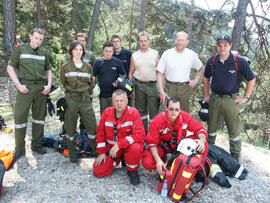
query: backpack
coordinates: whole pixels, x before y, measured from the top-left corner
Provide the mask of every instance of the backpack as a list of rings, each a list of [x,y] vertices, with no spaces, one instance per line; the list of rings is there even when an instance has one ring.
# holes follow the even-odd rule
[[[233,54],[234,61],[236,68],[237,71],[239,71],[239,67],[237,59],[237,55]],[[210,64],[210,68],[211,70],[214,65],[214,63],[216,59],[216,57],[219,55],[214,55],[216,56],[212,57],[212,62]]]
[[[179,152],[167,162],[167,170],[163,170],[163,174],[160,178],[158,184],[158,192],[162,192],[161,191],[162,186],[165,179],[167,180],[168,190],[168,195],[173,201],[178,202],[182,200],[188,201],[192,199],[198,195],[201,190],[205,187],[209,173],[207,176],[204,167],[204,163],[207,163],[210,169],[211,164],[208,158],[200,154],[194,154],[187,156]],[[188,198],[188,193],[195,176],[199,170],[202,170],[204,174],[204,181],[201,188],[196,192],[191,191],[195,194]]]
[[[14,162],[14,158],[13,151],[9,151],[9,152],[5,150],[1,151],[0,152],[0,196],[4,194],[4,189],[3,185],[2,185],[5,172],[7,170],[11,167],[13,166]]]

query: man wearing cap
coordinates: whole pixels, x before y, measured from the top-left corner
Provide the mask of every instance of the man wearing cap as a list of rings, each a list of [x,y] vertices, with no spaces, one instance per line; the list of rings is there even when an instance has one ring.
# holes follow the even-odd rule
[[[41,144],[44,132],[44,127],[47,108],[47,94],[49,94],[51,87],[52,74],[47,51],[41,45],[44,39],[44,32],[39,28],[34,28],[29,35],[30,40],[29,44],[16,47],[8,63],[7,72],[14,83],[17,89],[14,118],[15,122],[15,159],[25,155],[25,139],[27,124],[29,110],[32,109],[32,135],[31,150],[41,154],[46,154],[47,152],[45,148]]]
[[[157,67],[157,78],[159,91],[160,101],[162,105],[164,105],[167,98],[172,97],[176,97],[180,98],[181,102],[181,107],[184,111],[189,112],[189,100],[192,94],[192,90],[198,83],[203,74],[204,68],[197,54],[193,51],[185,47],[189,44],[188,34],[182,31],[176,34],[175,43],[175,47],[168,50],[163,53]],[[196,68],[197,72],[194,80],[190,80],[190,73],[192,68]],[[164,78],[165,80],[165,90],[164,87]],[[163,110],[165,106],[163,106]]]
[[[247,102],[252,93],[256,78],[247,61],[242,57],[237,56],[237,64],[235,61],[234,56],[231,52],[232,43],[230,37],[227,35],[222,35],[217,38],[217,48],[218,54],[209,58],[206,64],[204,75],[204,85],[205,101],[209,103],[208,133],[209,135],[208,142],[214,145],[216,137],[216,132],[220,122],[221,116],[223,116],[229,134],[230,152],[232,156],[239,160],[241,151],[241,137],[240,133],[242,126],[242,124],[238,116],[240,105]],[[243,95],[239,94],[240,85],[242,81],[240,77],[244,77],[247,81],[247,85]],[[211,94],[208,93],[211,87]],[[210,79],[212,76],[211,82],[210,84]]]

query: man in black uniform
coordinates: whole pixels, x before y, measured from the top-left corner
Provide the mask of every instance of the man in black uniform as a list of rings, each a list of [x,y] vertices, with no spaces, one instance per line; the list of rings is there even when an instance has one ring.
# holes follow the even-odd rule
[[[99,96],[100,100],[100,116],[102,113],[107,107],[112,106],[112,94],[114,90],[113,82],[118,78],[120,74],[126,74],[126,73],[122,64],[120,60],[114,57],[113,56],[113,43],[111,42],[105,42],[103,45],[103,57],[95,61],[93,68],[93,73],[94,77],[98,77],[99,86],[101,91]]]
[[[210,103],[208,123],[208,142],[214,145],[216,137],[216,132],[220,122],[221,116],[223,116],[229,134],[230,152],[233,157],[239,160],[241,151],[241,138],[240,133],[242,126],[242,124],[238,116],[240,105],[247,102],[252,93],[256,78],[250,67],[248,62],[242,57],[233,55],[231,51],[232,44],[229,35],[222,35],[217,38],[217,47],[218,55],[210,57],[207,62],[204,74],[204,85],[205,101]],[[247,81],[246,89],[243,96],[239,96],[239,90],[242,79],[243,76]],[[209,90],[211,86],[211,94],[209,97]],[[210,82],[210,78],[212,77],[211,85]]]

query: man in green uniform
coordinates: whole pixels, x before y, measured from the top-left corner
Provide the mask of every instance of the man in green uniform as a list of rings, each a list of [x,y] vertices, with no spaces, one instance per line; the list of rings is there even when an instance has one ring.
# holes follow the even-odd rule
[[[17,89],[14,118],[15,120],[15,158],[19,158],[20,156],[25,155],[25,139],[28,116],[30,106],[32,111],[32,137],[31,150],[41,154],[46,154],[46,149],[40,145],[43,137],[46,112],[46,107],[47,95],[50,91],[52,74],[47,51],[40,46],[44,39],[44,32],[38,28],[34,28],[29,35],[30,43],[28,44],[16,47],[8,63],[7,72],[14,83]]]

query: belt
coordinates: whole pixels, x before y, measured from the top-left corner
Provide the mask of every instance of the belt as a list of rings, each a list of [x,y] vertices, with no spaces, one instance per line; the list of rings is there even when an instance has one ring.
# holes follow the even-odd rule
[[[189,82],[172,82],[168,80],[165,81],[169,84],[178,85],[182,85],[189,84]]]
[[[41,80],[21,80],[19,81],[23,84],[42,84],[43,85],[47,84],[47,81]]]
[[[218,95],[220,97],[224,97],[228,96],[232,97],[233,95],[234,94],[226,93],[216,92],[212,90],[214,94]]]
[[[141,81],[135,78],[135,81],[138,81],[139,83],[148,84],[155,84],[157,82],[155,81]]]

